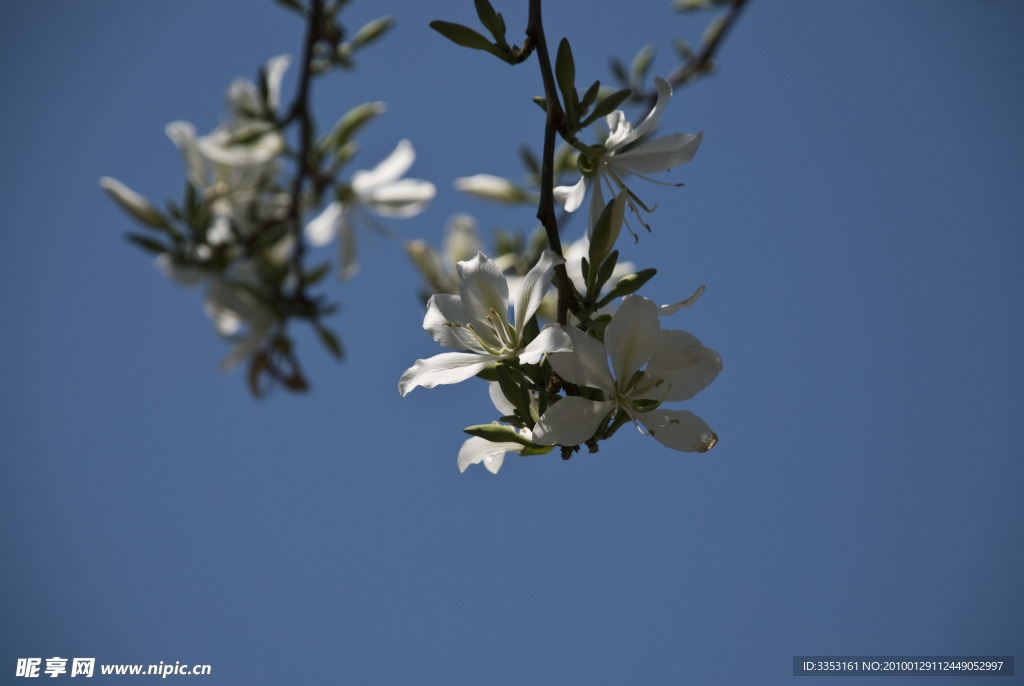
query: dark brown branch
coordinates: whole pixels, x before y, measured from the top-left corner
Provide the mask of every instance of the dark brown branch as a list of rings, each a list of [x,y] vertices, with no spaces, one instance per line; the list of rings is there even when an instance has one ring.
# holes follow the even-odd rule
[[[674,87],[684,84],[699,74],[707,70],[725,37],[734,25],[749,0],[733,0],[731,7],[725,15],[716,35],[695,54],[690,57],[686,62],[675,69],[669,74],[667,81]],[[656,90],[646,95],[647,111],[652,110],[655,105],[657,96]]]
[[[302,213],[301,200],[303,185],[310,172],[309,164],[310,146],[313,136],[313,128],[309,106],[311,71],[314,47],[319,37],[319,30],[323,22],[324,0],[312,0],[309,14],[297,94],[285,120],[286,122],[297,118],[300,124],[299,143],[296,175],[293,181],[291,192],[291,204],[289,210],[289,222],[292,227],[294,242],[292,261],[296,280],[294,297],[298,304],[304,304],[306,300],[304,291],[305,283],[303,263],[305,246],[302,235]]]
[[[564,127],[564,112],[560,103],[546,43],[541,14],[541,0],[530,0],[528,24],[526,31],[527,38],[535,48],[540,65],[546,102],[546,113],[545,132],[542,153],[540,198],[537,215],[545,229],[549,246],[558,256],[563,257],[554,205],[553,189],[554,185],[554,157],[555,137],[558,131]],[[568,310],[576,305],[572,287],[564,265],[560,264],[554,270],[555,282],[558,292],[557,320],[559,324],[566,324]]]

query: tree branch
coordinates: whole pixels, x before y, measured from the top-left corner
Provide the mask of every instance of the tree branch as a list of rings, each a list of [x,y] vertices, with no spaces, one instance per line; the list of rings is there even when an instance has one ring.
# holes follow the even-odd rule
[[[526,31],[527,38],[535,48],[540,66],[546,102],[546,113],[545,132],[542,153],[540,198],[537,215],[546,232],[549,246],[559,257],[563,257],[554,205],[553,189],[554,185],[554,150],[556,133],[564,127],[564,113],[559,99],[546,42],[541,15],[541,0],[530,0],[528,24]],[[558,307],[557,320],[559,324],[566,324],[568,311],[576,306],[572,288],[564,264],[559,264],[554,271],[555,281],[558,292]]]
[[[310,171],[309,164],[310,145],[313,137],[313,128],[309,108],[311,69],[314,47],[319,37],[319,30],[323,20],[324,0],[312,0],[308,20],[297,94],[284,121],[290,121],[298,117],[300,123],[299,144],[296,175],[292,183],[291,200],[288,217],[292,228],[294,243],[292,260],[296,281],[293,298],[300,305],[306,303],[303,262],[305,246],[302,236],[302,215],[301,200],[303,184]]]

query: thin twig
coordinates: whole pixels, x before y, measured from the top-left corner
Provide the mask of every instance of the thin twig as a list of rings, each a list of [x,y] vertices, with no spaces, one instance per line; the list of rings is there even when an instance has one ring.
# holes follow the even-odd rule
[[[733,0],[731,7],[724,16],[717,32],[708,43],[703,46],[700,51],[691,56],[686,62],[675,69],[669,74],[667,81],[674,87],[684,84],[695,76],[706,70],[723,41],[726,35],[734,25],[743,9],[748,4],[749,0]],[[646,95],[647,111],[653,110],[657,97],[656,90]]]

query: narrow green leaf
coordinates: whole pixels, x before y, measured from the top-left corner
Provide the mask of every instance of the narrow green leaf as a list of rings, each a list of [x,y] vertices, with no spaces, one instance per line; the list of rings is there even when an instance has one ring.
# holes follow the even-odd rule
[[[516,409],[522,419],[527,419],[531,417],[530,408],[530,400],[529,391],[514,379],[512,375],[506,367],[500,365],[495,369],[498,382],[502,392],[505,397]]]
[[[333,331],[319,322],[315,322],[314,327],[322,344],[331,354],[335,359],[340,360],[344,358],[344,353],[339,338]]]
[[[601,264],[595,282],[595,293],[600,293],[601,290],[611,277],[617,263],[619,252],[614,249]]]
[[[331,262],[324,262],[316,267],[305,272],[303,276],[303,280],[306,286],[312,285],[318,282],[329,273],[331,266]]]
[[[370,22],[360,28],[352,40],[351,44],[353,48],[359,48],[369,44],[377,39],[395,25],[395,18],[392,16],[384,16]]]
[[[576,112],[577,98],[575,90],[575,67],[570,45],[566,38],[562,38],[558,47],[555,65],[555,74],[558,85],[561,92],[567,118],[573,125],[577,121]]]
[[[552,451],[555,446],[526,446],[518,454],[522,456],[528,456],[546,454]]]
[[[149,236],[135,233],[125,233],[125,239],[146,251],[155,254],[162,254],[170,251],[168,248],[158,241]]]
[[[474,436],[480,437],[492,442],[513,442],[523,446],[533,448],[538,447],[531,441],[520,434],[510,427],[497,424],[485,424],[483,425],[476,425],[464,428],[464,432]]]
[[[651,268],[642,270],[634,274],[628,275],[619,280],[608,294],[597,304],[602,307],[610,303],[617,298],[626,296],[635,292],[651,279],[656,273],[655,269]]]
[[[504,44],[505,25],[503,21],[495,11],[489,0],[474,0],[476,11],[481,23],[492,35],[498,44]]]
[[[650,67],[655,54],[655,49],[653,45],[647,45],[640,50],[634,58],[631,64],[630,71],[630,83],[639,89],[643,89],[643,84]]]
[[[585,92],[579,104],[579,115],[582,116],[591,105],[595,102],[600,90],[600,81],[595,81]]]
[[[629,84],[629,79],[627,71],[622,62],[618,59],[613,57],[610,61],[610,68],[613,74],[620,83],[625,86]]]
[[[491,53],[505,61],[509,61],[509,56],[500,48],[488,40],[484,36],[472,29],[463,25],[438,20],[430,22],[430,27],[458,45]]]
[[[624,214],[626,202],[626,193],[622,191],[604,207],[600,216],[595,224],[589,247],[589,255],[591,263],[596,266],[600,265],[614,246],[618,238],[624,219]]]
[[[593,112],[581,123],[581,127],[588,126],[599,118],[603,117],[611,113],[619,107],[631,94],[631,90],[627,89],[623,89],[613,93],[600,101],[595,107]]]
[[[383,102],[371,102],[359,105],[351,109],[342,116],[321,143],[321,149],[325,152],[332,151],[336,153],[345,145],[358,130],[367,124],[387,109]]]

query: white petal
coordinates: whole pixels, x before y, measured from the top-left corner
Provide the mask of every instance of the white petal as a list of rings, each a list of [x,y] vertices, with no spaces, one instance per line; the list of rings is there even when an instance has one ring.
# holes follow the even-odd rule
[[[402,179],[373,189],[360,198],[361,202],[368,206],[376,213],[386,217],[407,218],[419,214],[436,195],[436,188],[431,182],[415,179]]]
[[[543,329],[536,338],[527,345],[519,355],[520,362],[524,364],[537,364],[545,354],[572,351],[572,341],[561,327],[554,325]]]
[[[454,179],[454,187],[458,190],[479,198],[494,201],[510,203],[517,203],[529,197],[524,191],[507,179],[487,174],[479,174],[468,177]]]
[[[637,419],[642,423],[656,440],[667,447],[684,452],[707,452],[717,443],[718,437],[701,418],[690,412],[682,410],[656,410],[638,415]]]
[[[618,153],[607,158],[608,164],[639,174],[648,174],[665,171],[688,162],[693,158],[701,142],[703,133],[694,134],[677,133],[643,143],[624,153]]]
[[[428,309],[423,322],[423,327],[435,341],[445,347],[455,350],[467,350],[480,353],[485,351],[473,335],[463,324],[470,319],[462,306],[461,297],[448,294],[434,294],[428,302]]]
[[[267,87],[267,103],[271,112],[276,112],[280,102],[280,89],[283,76],[290,63],[290,56],[285,54],[269,59],[265,67]]]
[[[502,321],[508,316],[508,284],[499,267],[481,252],[472,259],[457,263],[456,268],[459,278],[459,287],[462,305],[468,316],[464,324],[471,324],[482,329],[487,326],[485,319],[490,316],[492,309]]]
[[[524,278],[517,292],[514,304],[514,323],[517,333],[521,333],[526,322],[534,315],[551,283],[554,267],[565,262],[553,250],[545,249],[537,262]]]
[[[663,380],[661,386],[646,396],[661,398],[665,401],[680,401],[690,399],[713,382],[723,367],[719,354],[715,351],[702,345],[698,339],[685,331],[673,330],[663,330],[659,333],[657,350],[650,358],[647,369],[652,378]]]
[[[325,245],[334,239],[341,227],[342,215],[345,211],[343,204],[335,200],[328,205],[314,218],[306,225],[304,230],[306,238],[312,245],[319,246]]]
[[[661,77],[655,77],[654,81],[657,89],[657,97],[655,106],[633,132],[633,135],[623,142],[623,145],[639,139],[648,133],[656,124],[672,96],[672,89],[670,84]]]
[[[410,168],[415,159],[415,153],[411,142],[407,139],[402,139],[390,155],[371,170],[355,172],[351,181],[352,188],[360,197],[370,190],[381,185],[396,181]]]
[[[605,116],[605,122],[609,129],[609,133],[604,142],[607,150],[613,151],[625,143],[634,140],[632,125],[626,117],[624,112],[619,109]]]
[[[458,454],[458,465],[460,472],[464,472],[468,465],[482,463],[491,473],[496,474],[502,465],[506,452],[517,452],[523,448],[520,444],[509,442],[492,442],[480,437],[474,436],[465,441]]]
[[[568,396],[550,406],[537,422],[533,431],[534,441],[542,445],[552,445],[575,446],[583,443],[591,437],[609,413],[615,409],[615,403],[611,401],[597,402],[577,396]]]
[[[656,349],[660,327],[654,303],[640,296],[630,295],[624,299],[605,331],[605,345],[611,360],[615,376],[619,384],[627,383],[634,373],[645,365]]]
[[[436,385],[457,383],[474,376],[494,361],[493,357],[471,353],[453,353],[440,354],[425,360],[421,359],[416,361],[413,366],[404,372],[399,383],[399,392],[403,396],[416,387],[432,388]]]
[[[204,189],[208,185],[205,162],[199,151],[194,127],[191,123],[183,121],[175,121],[168,124],[165,128],[165,132],[175,145],[181,150],[186,166],[189,181],[197,188]]]
[[[663,305],[658,308],[658,317],[674,314],[681,308],[688,308],[697,302],[704,292],[705,288],[702,284],[690,297],[683,301],[671,304]]]
[[[564,207],[565,211],[572,212],[579,208],[582,203],[585,196],[587,185],[587,180],[585,176],[581,176],[580,181],[573,186],[558,186],[553,189],[554,200]]]
[[[613,395],[615,391],[614,381],[608,369],[607,356],[604,344],[573,326],[565,326],[564,330],[568,333],[572,343],[572,352],[551,354],[548,358],[555,372],[563,379],[571,383],[599,389]]]
[[[501,390],[499,382],[489,382],[489,396],[496,409],[504,415],[511,415],[515,413],[516,407],[510,402],[509,402]]]

